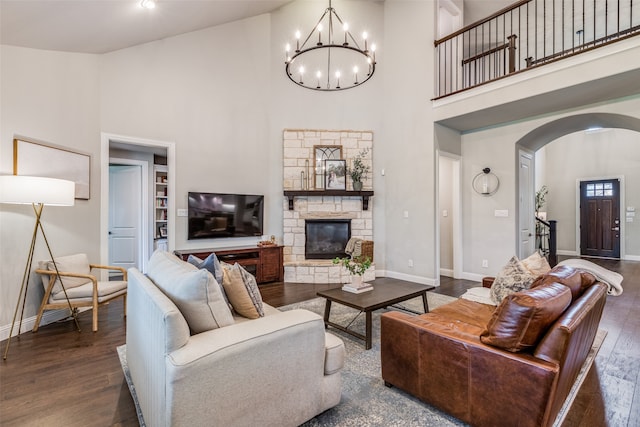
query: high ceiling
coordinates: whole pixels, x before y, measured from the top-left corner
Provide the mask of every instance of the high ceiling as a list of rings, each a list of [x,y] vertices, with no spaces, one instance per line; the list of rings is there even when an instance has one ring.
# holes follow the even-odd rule
[[[10,45],[40,49],[87,53],[104,53],[257,15],[270,12],[293,0],[157,0],[157,7],[151,11],[141,8],[138,0],[0,0],[0,43]],[[473,22],[502,8],[515,0],[465,0],[465,23]]]
[[[209,27],[273,11],[292,0],[157,0],[157,8],[150,10],[140,7],[140,0],[0,0],[0,40],[2,44],[41,49],[88,53],[104,53]]]

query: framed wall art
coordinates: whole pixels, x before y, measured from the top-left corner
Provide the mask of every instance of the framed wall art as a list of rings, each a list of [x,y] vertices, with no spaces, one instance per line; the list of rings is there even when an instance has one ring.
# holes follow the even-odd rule
[[[346,160],[325,160],[325,190],[346,190]]]
[[[19,138],[14,138],[13,143],[13,174],[20,175],[46,177],[69,180],[75,182],[75,199],[90,200],[90,175],[91,155],[80,153],[63,148]]]
[[[325,160],[338,160],[342,159],[342,145],[330,145],[326,146],[322,145],[314,145],[314,182],[316,190],[325,188]]]

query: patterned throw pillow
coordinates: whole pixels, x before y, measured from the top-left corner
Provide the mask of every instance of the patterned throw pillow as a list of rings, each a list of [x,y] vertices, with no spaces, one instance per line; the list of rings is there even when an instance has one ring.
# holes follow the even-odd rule
[[[496,305],[500,304],[506,296],[529,288],[537,276],[528,271],[521,263],[516,256],[513,256],[497,276],[490,289],[490,297]]]

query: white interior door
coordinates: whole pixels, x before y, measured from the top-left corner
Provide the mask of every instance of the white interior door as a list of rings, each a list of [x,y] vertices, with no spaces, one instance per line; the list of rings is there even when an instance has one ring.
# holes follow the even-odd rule
[[[527,257],[533,253],[535,249],[535,215],[533,189],[534,185],[533,155],[520,150],[519,157],[519,257],[522,259]]]
[[[109,264],[126,268],[135,267],[141,269],[139,264],[140,258],[139,253],[142,222],[142,168],[137,165],[109,165]]]

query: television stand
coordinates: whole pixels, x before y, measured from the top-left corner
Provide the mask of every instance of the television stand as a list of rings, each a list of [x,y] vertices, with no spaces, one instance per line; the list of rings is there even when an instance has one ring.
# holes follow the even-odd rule
[[[282,282],[284,278],[283,253],[283,246],[279,245],[271,246],[251,246],[231,247],[216,249],[207,249],[179,250],[173,251],[176,255],[186,261],[190,255],[203,259],[207,258],[211,253],[215,253],[219,260],[231,264],[237,263],[241,265],[255,276],[258,284],[278,281]]]

